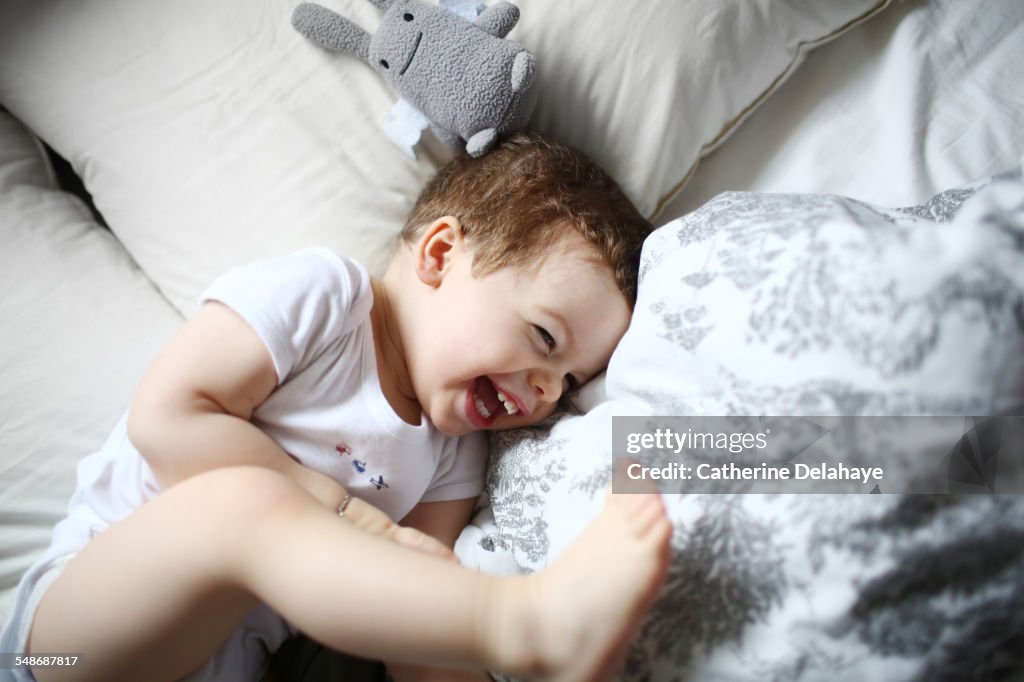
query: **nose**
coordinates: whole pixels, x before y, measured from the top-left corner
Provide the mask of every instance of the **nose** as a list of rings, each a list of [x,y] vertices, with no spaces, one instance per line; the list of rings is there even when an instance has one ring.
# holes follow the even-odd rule
[[[547,370],[535,370],[529,376],[528,381],[538,400],[543,403],[553,403],[558,401],[562,395],[563,384],[561,376],[555,372]]]

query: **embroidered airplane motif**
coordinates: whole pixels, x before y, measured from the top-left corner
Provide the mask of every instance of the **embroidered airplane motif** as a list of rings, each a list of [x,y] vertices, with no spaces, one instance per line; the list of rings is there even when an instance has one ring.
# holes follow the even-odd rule
[[[366,470],[366,462],[361,461],[357,459],[353,459],[352,463],[354,467],[358,473],[364,473]]]
[[[376,486],[377,490],[381,490],[383,488],[389,488],[390,486],[386,483],[384,481],[383,475],[378,475],[377,479],[371,478],[370,482]]]
[[[335,448],[338,453],[342,455],[352,455],[352,449],[345,443],[343,442],[336,445]]]

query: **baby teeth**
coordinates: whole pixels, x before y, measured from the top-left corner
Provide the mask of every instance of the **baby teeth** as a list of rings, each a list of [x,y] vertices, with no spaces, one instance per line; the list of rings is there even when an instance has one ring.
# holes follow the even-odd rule
[[[485,419],[489,419],[492,415],[480,397],[475,396],[475,405],[478,411]]]
[[[505,408],[507,414],[512,415],[517,414],[519,410],[515,402],[499,390],[496,390],[496,395]],[[474,403],[477,410],[485,419],[489,419],[493,415],[483,400],[480,396],[474,393]]]
[[[516,414],[518,412],[518,408],[515,403],[506,396],[500,391],[497,391],[497,396],[504,406],[506,410],[506,412],[510,415]]]

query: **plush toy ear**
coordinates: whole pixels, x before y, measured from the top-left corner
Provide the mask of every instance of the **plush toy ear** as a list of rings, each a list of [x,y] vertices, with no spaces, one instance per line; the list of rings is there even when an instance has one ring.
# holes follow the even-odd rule
[[[518,7],[502,0],[485,9],[474,22],[476,26],[496,37],[503,38],[514,28],[518,21],[520,15]]]
[[[330,9],[311,3],[301,3],[294,9],[292,17],[292,25],[299,32],[321,47],[334,51],[351,53],[368,62],[370,35],[360,27]]]

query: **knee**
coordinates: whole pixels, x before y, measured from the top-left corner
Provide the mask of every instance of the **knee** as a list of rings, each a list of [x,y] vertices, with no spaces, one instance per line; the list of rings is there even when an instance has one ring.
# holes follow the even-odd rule
[[[301,511],[317,503],[303,488],[284,475],[269,469],[257,467],[229,467],[206,472],[180,483],[166,492],[165,496],[177,495],[172,523],[188,536],[188,546],[194,548],[205,573],[249,591],[254,568],[275,552],[275,545],[294,528]]]
[[[307,503],[309,496],[299,485],[280,473],[266,468],[249,466],[239,466],[216,469],[196,476],[171,489],[182,496],[189,495],[186,504],[194,505],[195,512],[221,531],[230,532],[245,529],[257,529],[271,514],[278,516],[287,509]]]

